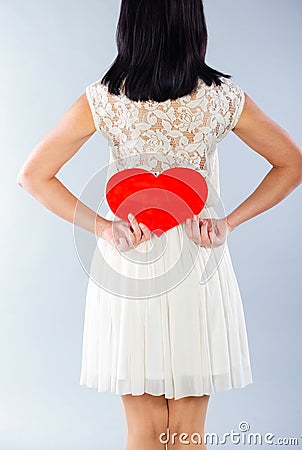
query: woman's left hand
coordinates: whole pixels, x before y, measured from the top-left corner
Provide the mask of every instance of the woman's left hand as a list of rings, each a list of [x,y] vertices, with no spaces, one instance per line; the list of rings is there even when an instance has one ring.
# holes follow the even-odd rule
[[[208,248],[217,247],[221,245],[225,242],[228,235],[232,230],[232,229],[226,219],[226,218],[219,219],[213,218],[206,218],[202,219],[195,215],[194,218],[186,220],[185,225],[185,231],[189,238],[199,246]]]

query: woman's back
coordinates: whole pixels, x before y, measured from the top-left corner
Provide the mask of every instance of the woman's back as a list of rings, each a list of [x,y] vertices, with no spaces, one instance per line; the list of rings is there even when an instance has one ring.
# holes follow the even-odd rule
[[[86,93],[93,116],[96,129],[105,137],[111,150],[111,166],[109,172],[110,176],[116,171],[134,167],[140,167],[157,174],[170,167],[184,166],[189,167],[202,173],[211,186],[207,204],[214,204],[219,198],[218,156],[216,150],[216,144],[221,141],[236,124],[242,111],[245,99],[243,90],[232,80],[222,77],[222,84],[209,86],[200,78],[196,89],[190,94],[177,99],[158,102],[153,100],[141,101],[133,101],[126,96],[123,85],[120,96],[109,93],[107,86],[99,79],[86,88]]]

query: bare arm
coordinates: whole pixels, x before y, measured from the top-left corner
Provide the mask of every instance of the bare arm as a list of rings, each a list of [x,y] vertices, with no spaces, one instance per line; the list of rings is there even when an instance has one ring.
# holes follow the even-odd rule
[[[95,234],[99,235],[103,227],[109,222],[77,199],[59,180],[56,175],[60,169],[83,145],[93,134],[96,131],[87,99],[84,92],[65,113],[53,129],[49,131],[33,149],[17,176],[17,183],[32,195],[47,208],[60,217],[85,229]],[[77,208],[77,213],[74,220],[75,209]]]
[[[234,210],[226,216],[227,221],[232,229],[247,220],[267,210],[277,204],[302,182],[302,152],[301,148],[291,137],[287,132],[263,112],[245,92],[246,99],[244,109],[236,126],[232,131],[251,148],[265,158],[273,166],[252,194]]]

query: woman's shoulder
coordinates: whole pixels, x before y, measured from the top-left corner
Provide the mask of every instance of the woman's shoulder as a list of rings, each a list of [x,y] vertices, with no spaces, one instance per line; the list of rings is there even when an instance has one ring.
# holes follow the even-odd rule
[[[220,142],[226,134],[234,128],[237,124],[244,107],[245,101],[245,92],[241,86],[234,79],[223,77],[221,77],[222,84],[216,88],[220,100],[216,103],[219,105],[217,113],[217,117],[221,118],[222,116],[225,123],[225,128],[222,134],[218,136],[217,142]]]
[[[183,97],[177,100],[179,101],[185,98],[186,102],[188,98],[197,100],[204,97],[205,93],[209,93],[211,98],[217,95],[222,103],[231,104],[235,106],[243,101],[244,97],[244,92],[241,86],[233,79],[220,76],[221,84],[217,85],[214,83],[209,87],[202,78],[198,78],[197,88],[187,96]],[[102,76],[89,84],[86,88],[87,97],[95,104],[101,106],[113,101],[116,96],[109,93],[108,85],[102,82]],[[122,85],[119,97],[117,96],[119,101],[126,96],[125,95]]]
[[[217,86],[217,90],[222,93],[227,97],[232,99],[235,98],[240,98],[242,97],[244,92],[242,88],[235,80],[231,78],[221,77],[221,85]]]
[[[92,106],[96,109],[102,107],[106,107],[107,102],[108,98],[107,96],[108,94],[108,89],[106,85],[102,82],[102,78],[99,78],[94,81],[86,86],[85,90],[87,98],[89,102],[90,106]]]
[[[102,78],[99,78],[87,85],[86,90],[89,90],[90,92],[99,93],[101,94],[106,92],[108,89],[107,85],[102,82]]]

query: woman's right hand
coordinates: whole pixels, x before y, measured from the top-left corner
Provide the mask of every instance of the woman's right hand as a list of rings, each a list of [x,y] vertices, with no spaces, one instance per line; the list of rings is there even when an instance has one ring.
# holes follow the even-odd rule
[[[104,225],[100,232],[99,236],[107,241],[116,248],[121,251],[127,251],[131,249],[135,248],[141,243],[151,239],[151,231],[146,225],[142,223],[138,223],[136,218],[130,213],[128,216],[130,223],[124,220],[108,220],[108,224]]]
[[[234,229],[229,222],[227,217],[221,218],[205,218],[201,219],[196,214],[192,219],[188,219],[185,223],[185,229],[186,233],[191,240],[201,247],[210,248],[215,248],[221,246],[226,240],[228,235]]]

